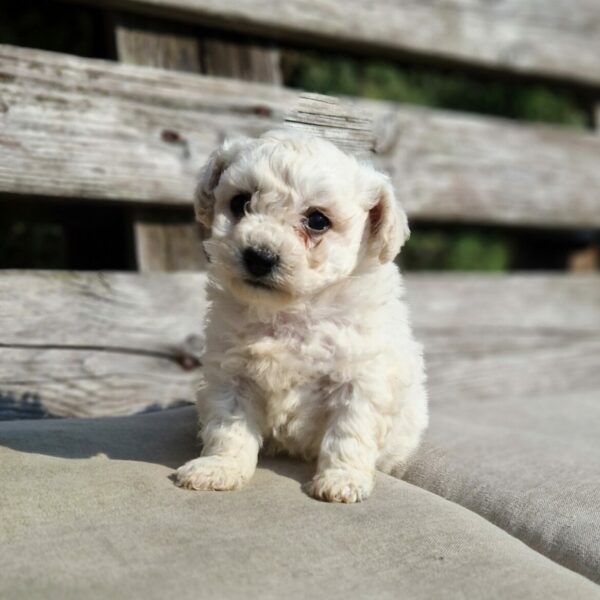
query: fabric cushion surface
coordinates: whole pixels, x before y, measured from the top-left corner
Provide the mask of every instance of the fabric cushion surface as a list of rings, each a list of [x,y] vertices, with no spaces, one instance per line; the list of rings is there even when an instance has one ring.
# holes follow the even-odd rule
[[[407,480],[476,512],[559,563],[600,582],[600,400],[595,391],[522,398],[501,397],[483,399],[474,397],[454,398],[445,403],[438,400],[432,407],[431,423],[424,445],[406,476]]]
[[[320,503],[303,494],[300,483],[310,478],[313,466],[285,460],[262,460],[256,476],[244,490],[230,493],[192,492],[177,488],[170,479],[174,468],[195,455],[195,415],[191,407],[135,417],[91,420],[56,420],[0,423],[0,490],[2,558],[0,597],[14,599],[57,598],[249,598],[436,598],[600,598],[600,589],[589,580],[553,562],[469,510],[412,485],[381,475],[373,495],[366,503],[348,506]],[[463,448],[459,441],[442,455],[449,457]],[[441,421],[432,430],[431,441],[435,441],[444,425]],[[433,461],[431,473],[443,464]],[[424,473],[421,461],[414,474]]]

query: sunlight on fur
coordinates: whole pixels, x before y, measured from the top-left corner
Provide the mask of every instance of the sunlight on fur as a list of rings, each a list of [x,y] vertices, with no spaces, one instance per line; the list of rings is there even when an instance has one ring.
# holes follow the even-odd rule
[[[397,202],[388,178],[321,139],[279,130],[256,138],[226,142],[211,155],[200,176],[195,205],[197,218],[211,233],[204,246],[209,257],[210,301],[204,383],[197,400],[203,453],[177,470],[178,485],[195,490],[236,490],[254,475],[259,451],[285,454],[316,462],[316,474],[304,489],[315,498],[348,503],[365,500],[373,490],[375,469],[400,477],[428,422],[422,347],[413,339],[403,295],[402,277],[393,261],[409,234],[406,215]]]

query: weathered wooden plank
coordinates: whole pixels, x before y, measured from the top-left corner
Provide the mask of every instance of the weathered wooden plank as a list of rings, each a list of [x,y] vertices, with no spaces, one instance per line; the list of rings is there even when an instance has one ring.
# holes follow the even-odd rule
[[[282,78],[280,66],[280,52],[278,48],[271,46],[264,46],[253,43],[242,44],[238,41],[206,37],[203,41],[203,72],[208,75],[225,77],[248,81],[252,81],[276,85],[282,85]]]
[[[176,26],[172,24],[166,25],[140,16],[118,13],[113,15],[113,27],[117,57],[122,62],[131,64],[198,73],[202,72],[202,50],[201,41],[192,29]],[[167,216],[164,211],[154,211],[147,209],[137,209],[133,215],[133,231],[137,268],[141,272],[157,271],[197,270],[205,267],[205,261],[200,232],[194,221],[191,210],[187,222],[167,223],[162,222]]]
[[[432,402],[460,401],[463,396],[476,397],[482,400],[500,396],[523,397],[528,395],[598,389],[600,380],[600,278],[593,275],[570,276],[526,275],[501,276],[463,275],[413,275],[407,279],[408,296],[415,328],[425,345]]]
[[[3,345],[74,346],[93,349],[128,348],[136,352],[148,352],[173,357],[195,342],[189,337],[201,332],[205,309],[205,274],[197,273],[149,274],[0,270],[0,340]]]
[[[196,271],[206,268],[206,260],[204,251],[202,247],[203,234],[200,225],[194,221],[193,213],[186,219],[174,219],[163,211],[140,210],[136,211],[134,223],[134,236],[135,248],[138,270],[142,272]]]
[[[122,62],[143,66],[150,66],[167,69],[227,77],[243,80],[281,85],[280,52],[276,46],[249,41],[242,42],[236,39],[210,36],[194,28],[163,21],[141,17],[125,13],[117,13],[114,17],[115,43],[118,59]]]
[[[332,104],[274,86],[204,77],[84,59],[3,46],[0,53],[0,192],[151,202],[176,205],[190,203],[197,170],[211,150],[226,136],[245,134],[254,135],[282,124],[286,115],[292,115],[297,124],[309,128],[327,126]],[[357,111],[374,116],[376,164],[391,174],[401,201],[412,218],[574,227],[600,225],[600,169],[600,140],[597,136],[541,126],[522,126],[499,120],[421,109],[410,109],[389,103],[357,101]],[[347,139],[356,136],[355,125],[349,121]],[[344,143],[344,127],[335,130],[339,143]]]
[[[101,61],[91,61],[69,56],[3,46],[0,53],[0,190],[18,193],[134,201],[189,206],[198,169],[203,160],[229,132],[256,134],[281,123],[287,106],[297,97],[276,87],[211,78],[205,78],[167,71]]]
[[[205,314],[205,276],[200,274],[147,275],[8,271],[0,276],[0,418],[16,414],[23,416],[33,413],[57,416],[94,416],[132,413],[191,400],[200,375],[203,319]]]
[[[149,355],[81,349],[0,347],[0,387],[0,419],[58,417],[74,417],[116,416],[156,410],[191,403],[196,379],[192,374],[182,373],[182,368],[166,359]]]
[[[136,65],[178,70],[193,73],[201,73],[201,43],[194,31],[188,28],[175,26],[165,27],[154,21],[126,14],[117,13],[113,17],[113,25],[117,58],[122,62]]]
[[[409,214],[424,219],[499,223],[508,225],[591,226],[600,224],[600,198],[595,190],[600,181],[600,148],[599,139],[590,134],[580,134],[558,128],[535,126],[520,126],[505,120],[483,118],[439,111],[402,108],[397,105],[374,102],[362,102],[363,109],[374,114],[377,161],[392,177],[398,194]]]
[[[600,13],[596,0],[554,0],[551,5],[537,0],[499,0],[491,2],[468,0],[434,0],[426,3],[413,0],[347,0],[343,2],[324,2],[320,0],[288,0],[282,3],[275,0],[154,0],[87,0],[102,5],[114,5],[131,10],[271,37],[281,40],[328,46],[395,57],[414,56],[422,59],[459,63],[486,69],[500,70],[512,73],[558,78],[596,86],[600,85]]]
[[[358,103],[317,94],[305,93],[298,98],[295,107],[291,108],[286,115],[285,120],[286,126],[303,131],[310,134],[325,138],[344,150],[365,159],[372,158],[376,147],[376,142],[372,112],[364,110]]]
[[[62,416],[125,414],[190,400],[201,372],[203,321],[206,311],[204,289],[206,278],[200,274],[123,274],[2,272],[0,286],[0,417],[47,414]],[[593,390],[600,386],[600,278],[592,276],[518,276],[412,275],[407,278],[407,292],[417,336],[425,343],[431,402],[459,402],[466,397],[482,400],[507,396]]]

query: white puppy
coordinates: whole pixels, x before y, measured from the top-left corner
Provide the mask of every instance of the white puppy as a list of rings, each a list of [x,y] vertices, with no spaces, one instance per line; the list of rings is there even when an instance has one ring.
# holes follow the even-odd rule
[[[233,490],[241,487],[253,476],[261,447],[270,452],[281,452],[317,462],[316,473],[306,490],[316,498],[340,503],[365,500],[373,489],[375,468],[400,477],[428,422],[422,349],[413,339],[405,306],[401,276],[392,261],[409,235],[406,216],[396,201],[388,178],[321,139],[284,132],[270,132],[257,139],[227,142],[214,153],[202,172],[196,199],[196,218],[212,232],[205,245],[210,260],[211,304],[204,363],[206,381],[199,395],[198,407],[203,447],[201,455],[177,470],[178,485],[196,490]]]

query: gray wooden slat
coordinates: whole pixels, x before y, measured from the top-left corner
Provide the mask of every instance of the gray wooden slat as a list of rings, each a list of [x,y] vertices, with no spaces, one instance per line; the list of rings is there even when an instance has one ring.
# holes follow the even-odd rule
[[[509,225],[584,227],[600,225],[600,197],[596,191],[600,181],[600,139],[592,134],[581,134],[559,128],[539,126],[520,126],[506,120],[477,117],[448,112],[405,108],[390,103],[362,102],[363,110],[374,114],[377,162],[391,174],[396,190],[408,213],[422,219],[488,222]]]
[[[194,217],[191,211],[187,218],[181,218],[178,210],[176,216],[171,215],[162,210],[139,209],[134,214],[134,239],[136,260],[138,270],[142,272],[158,272],[195,271],[206,268],[206,259],[202,245],[203,233],[199,224],[194,221]]]
[[[201,41],[190,28],[167,25],[139,16],[120,13],[115,13],[112,18],[117,58],[122,62],[143,66],[149,66],[195,73],[200,73],[202,69],[202,50]],[[187,220],[168,224],[163,222],[167,216],[164,211],[136,209],[132,217],[133,232],[137,269],[142,272],[159,271],[195,270],[205,267],[205,259],[201,244],[200,230],[195,224],[191,210]]]
[[[203,321],[206,313],[205,275],[188,273],[146,275],[9,271],[0,273],[0,419],[19,415],[93,416],[132,413],[190,400],[201,373]],[[407,296],[417,337],[425,344],[431,402],[462,402],[466,397],[481,400],[599,389],[600,381],[600,277],[590,276],[553,276],[411,275],[407,279]]]
[[[207,37],[203,41],[203,72],[208,75],[232,78],[240,80],[260,82],[265,84],[282,85],[282,76],[280,66],[280,52],[278,48],[270,46],[263,46],[252,43],[242,44],[236,41],[227,39],[219,39]]]
[[[126,14],[117,13],[112,17],[117,58],[122,62],[143,66],[150,66],[167,69],[173,69],[193,73],[201,73],[201,43],[194,31],[187,28],[174,26],[168,27],[151,20]]]
[[[287,114],[309,130],[327,125],[333,105],[310,96],[274,86],[185,74],[78,58],[2,45],[0,49],[0,191],[18,193],[179,205],[190,204],[197,170],[217,143],[229,135],[254,135],[282,124]],[[421,109],[412,109],[389,103],[356,101],[356,111],[374,117],[376,165],[391,174],[400,200],[413,218],[478,222],[576,227],[600,225],[600,168],[600,140],[597,136],[541,126],[520,126],[506,121]],[[356,123],[349,122],[346,137],[342,126],[335,130],[339,142],[356,137]]]
[[[360,103],[317,94],[305,93],[299,97],[294,107],[286,113],[285,122],[287,127],[301,130],[306,133],[324,138],[332,142],[345,151],[367,160],[373,157],[376,146],[373,112],[365,110]]]
[[[554,276],[529,274],[505,276],[499,275],[413,275],[408,278],[407,285],[414,326],[425,344],[429,377],[428,385],[432,402],[460,402],[465,395],[471,398],[525,397],[529,395],[598,389],[600,381],[600,277],[593,275]]]
[[[7,271],[0,275],[0,417],[20,411],[25,416],[33,410],[55,416],[94,416],[133,413],[192,400],[194,388],[200,378],[203,320],[205,313],[205,276],[201,274],[150,275]]]
[[[208,78],[161,70],[80,58],[2,45],[0,49],[0,191],[28,194],[119,200],[170,205],[190,205],[197,172],[202,162],[228,132],[256,134],[281,123],[287,106],[298,96],[275,87],[214,78]]]
[[[551,4],[535,0],[498,0],[491,2],[464,0],[348,0],[341,2],[314,0],[259,0],[87,0],[95,4],[111,6],[239,31],[307,45],[327,46],[394,57],[417,57],[521,74],[558,78],[596,86],[600,85],[600,13],[596,0],[553,0]]]

